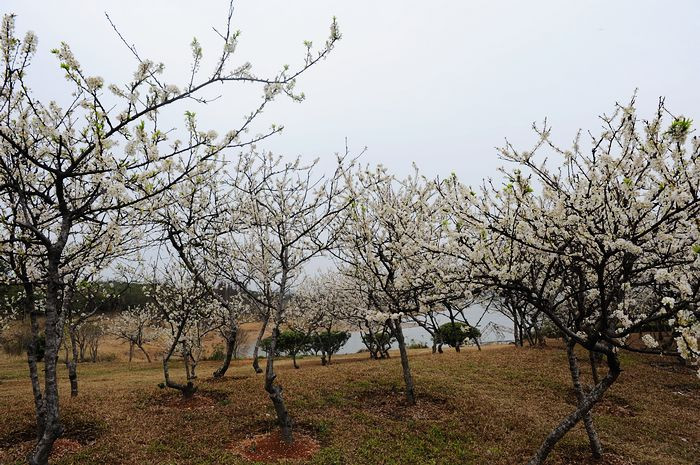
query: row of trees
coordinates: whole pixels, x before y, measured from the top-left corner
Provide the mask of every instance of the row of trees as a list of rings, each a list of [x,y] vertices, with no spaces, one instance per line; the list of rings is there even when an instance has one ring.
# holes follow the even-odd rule
[[[295,70],[285,65],[278,74],[264,79],[252,73],[250,63],[229,67],[240,34],[231,29],[232,6],[225,29],[217,32],[223,44],[210,74],[202,74],[203,52],[198,40],[192,42],[192,69],[184,87],[164,82],[163,66],[142,58],[134,47],[128,47],[138,63],[133,80],[121,86],[109,85],[83,70],[66,43],[53,51],[74,93],[67,107],[35,100],[26,79],[38,43],[33,33],[17,38],[12,16],[5,16],[0,34],[4,75],[0,93],[0,168],[2,267],[7,283],[21,289],[5,306],[29,319],[32,337],[27,351],[35,404],[38,442],[28,462],[45,465],[53,443],[61,434],[56,363],[66,327],[77,304],[75,285],[125,265],[148,291],[149,305],[169,343],[163,359],[165,385],[191,396],[202,335],[221,329],[227,342],[234,341],[241,321],[248,318],[263,322],[255,346],[254,362],[264,334],[268,332],[263,386],[272,403],[285,441],[293,441],[293,424],[274,365],[286,330],[322,335],[359,327],[374,359],[386,357],[392,338],[398,343],[407,404],[416,404],[416,393],[402,325],[410,321],[431,331],[436,342],[460,344],[479,337],[463,311],[475,303],[493,304],[513,319],[517,341],[537,341],[545,319],[565,337],[578,407],[552,430],[530,463],[542,464],[556,442],[580,420],[585,423],[594,457],[603,452],[590,411],[621,374],[620,350],[677,354],[689,360],[698,356],[700,271],[700,145],[687,118],[668,116],[662,102],[651,121],[639,121],[632,103],[603,118],[604,129],[586,152],[578,136],[571,149],[560,149],[550,142],[550,127],[539,127],[536,147],[523,153],[507,145],[500,155],[518,168],[503,171],[504,184],[489,179],[477,192],[453,176],[428,180],[417,171],[400,180],[383,167],[362,166],[346,147],[331,172],[320,175],[316,162],[290,161],[258,149],[256,144],[280,130],[278,126],[253,136],[247,132],[269,103],[280,93],[301,101],[294,89],[296,78],[330,52],[341,35],[334,20],[327,40],[317,53],[308,42],[303,63]],[[181,138],[162,126],[160,111],[181,102],[206,103],[205,89],[223,83],[248,83],[262,86],[262,99],[240,126],[222,136],[199,129],[195,113],[187,110]],[[585,390],[573,349],[578,346],[606,360],[607,369]],[[672,343],[645,333],[643,348],[633,344],[631,335],[662,321],[669,328]],[[45,357],[43,390],[38,375],[39,316],[44,320]],[[186,361],[186,382],[170,377],[169,360],[177,353]],[[305,273],[319,257],[332,258],[335,268],[312,278]],[[556,159],[543,159],[542,151],[553,153]],[[328,361],[334,346],[324,348]]]
[[[619,351],[675,354],[692,360],[698,353],[698,212],[700,208],[697,139],[689,139],[690,121],[674,117],[664,126],[665,108],[662,101],[654,120],[640,123],[632,102],[602,120],[606,126],[601,136],[593,137],[591,155],[582,152],[578,136],[571,150],[560,149],[549,142],[549,127],[536,128],[539,139],[535,149],[522,153],[507,145],[500,154],[519,166],[504,173],[504,186],[488,180],[478,194],[453,176],[431,181],[417,173],[399,180],[382,168],[361,167],[343,155],[333,176],[314,178],[313,165],[287,164],[253,151],[243,155],[235,168],[218,172],[228,180],[192,187],[202,198],[217,198],[215,212],[180,199],[163,224],[174,249],[192,275],[210,289],[223,275],[272,314],[273,334],[269,341],[266,386],[275,405],[284,436],[291,441],[291,422],[275,378],[271,354],[275,353],[281,325],[293,325],[299,321],[330,327],[336,322],[358,317],[387,327],[398,343],[408,404],[416,403],[415,387],[401,325],[409,320],[435,330],[435,311],[448,314],[453,331],[470,304],[492,302],[502,312],[512,317],[520,345],[526,339],[534,344],[542,340],[546,320],[566,341],[573,385],[579,401],[577,409],[561,421],[544,442],[531,463],[542,463],[556,442],[580,420],[585,423],[594,457],[603,452],[590,411],[621,373]],[[334,257],[338,269],[304,289],[300,265],[323,252]],[[574,350],[577,345],[606,362],[607,372],[602,377],[592,362],[594,388],[584,390]],[[657,340],[657,334],[645,333],[640,348],[631,337],[662,321],[674,337]],[[562,157],[561,164],[537,159],[545,147]]]
[[[10,308],[28,317],[32,335],[28,350],[28,361],[35,404],[38,441],[28,460],[33,464],[46,464],[53,444],[63,431],[60,416],[56,367],[71,296],[69,282],[80,282],[113,266],[117,260],[146,247],[151,239],[143,226],[172,199],[168,192],[184,193],[184,186],[207,175],[212,166],[217,165],[224,152],[247,146],[279,132],[283,128],[275,125],[261,132],[251,133],[253,123],[276,97],[283,94],[295,100],[303,100],[303,94],[295,92],[296,78],[328,55],[340,36],[335,20],[331,25],[330,36],[318,51],[306,41],[303,62],[295,68],[286,65],[270,76],[255,75],[249,62],[233,63],[240,33],[231,28],[232,3],[224,27],[215,29],[221,45],[208,72],[204,72],[203,48],[196,39],[191,42],[192,65],[183,85],[166,82],[163,64],[144,58],[134,46],[126,45],[137,63],[133,78],[124,84],[106,84],[102,77],[90,75],[80,64],[67,43],[62,43],[52,51],[71,91],[64,103],[38,101],[28,81],[39,40],[31,30],[20,37],[15,33],[15,16],[5,15],[0,26],[0,65],[3,70],[0,86],[0,142],[2,146],[0,166],[2,269],[7,282],[23,290]],[[178,133],[160,117],[163,111],[187,103],[199,105],[209,102],[208,89],[237,85],[256,85],[262,90],[259,104],[246,114],[241,124],[220,136],[212,131],[200,131],[195,114],[187,110],[183,130]],[[36,346],[40,338],[40,316],[44,322],[45,357],[43,387],[39,375]]]

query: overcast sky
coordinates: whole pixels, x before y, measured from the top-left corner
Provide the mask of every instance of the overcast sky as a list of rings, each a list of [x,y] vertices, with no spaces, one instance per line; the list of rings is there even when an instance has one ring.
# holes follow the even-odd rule
[[[395,173],[406,174],[414,160],[427,176],[455,173],[474,185],[501,165],[494,148],[508,138],[524,149],[534,141],[530,123],[548,117],[559,141],[568,142],[578,128],[598,128],[597,115],[611,110],[615,101],[626,101],[638,87],[640,107],[649,115],[659,96],[666,96],[670,110],[699,120],[700,82],[700,1],[686,0],[670,2],[637,0],[619,1],[499,1],[313,0],[245,1],[236,2],[234,27],[243,31],[236,63],[250,60],[258,74],[272,73],[285,63],[301,63],[305,38],[320,44],[327,36],[331,17],[337,16],[344,37],[330,57],[303,76],[298,84],[308,97],[302,105],[280,100],[264,115],[264,127],[273,122],[285,124],[285,132],[264,144],[265,148],[291,156],[319,157],[329,164],[334,152],[343,150],[345,137],[355,151],[368,146],[365,162],[387,164]],[[62,72],[48,51],[63,41],[69,42],[88,75],[102,75],[109,83],[127,82],[136,64],[104,17],[105,10],[142,55],[166,64],[169,78],[182,85],[189,67],[189,43],[196,35],[212,57],[220,48],[211,26],[223,27],[227,8],[227,1],[36,1],[2,0],[2,11],[16,13],[18,33],[30,29],[38,33],[40,49],[30,81],[38,94],[62,101],[67,97]],[[221,90],[228,96],[205,109],[196,109],[206,126],[222,131],[238,124],[260,93],[249,86],[241,91]]]

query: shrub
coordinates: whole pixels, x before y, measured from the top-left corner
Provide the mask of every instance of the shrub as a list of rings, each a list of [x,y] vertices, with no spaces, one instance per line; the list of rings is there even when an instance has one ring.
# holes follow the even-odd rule
[[[464,344],[464,341],[468,339],[475,339],[481,336],[480,331],[476,328],[461,322],[452,322],[443,324],[439,327],[437,335],[436,342],[443,343],[456,348]]]
[[[293,330],[286,330],[279,333],[277,337],[276,350],[275,356],[284,355],[288,355],[294,357],[298,354],[310,350],[310,341],[308,336],[304,332]],[[269,353],[271,338],[269,337],[264,339],[261,343],[262,348],[268,353]]]
[[[310,345],[311,349],[315,352],[321,352],[322,356],[322,363],[325,364],[325,356],[328,355],[328,360],[346,344],[350,337],[350,333],[343,331],[325,331],[323,332],[317,333],[311,336]]]

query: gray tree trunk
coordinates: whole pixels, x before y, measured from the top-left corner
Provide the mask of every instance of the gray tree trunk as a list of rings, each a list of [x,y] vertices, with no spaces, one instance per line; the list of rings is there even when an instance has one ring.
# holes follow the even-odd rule
[[[592,372],[592,376],[594,385],[597,385],[599,382],[599,377],[597,367],[597,356],[595,352],[591,351],[589,351],[589,360]]]
[[[583,399],[579,404],[576,410],[562,420],[550,433],[544,441],[537,452],[528,463],[528,465],[542,465],[551,451],[559,440],[581,420],[584,416],[602,397],[607,390],[615,381],[620,374],[619,360],[615,354],[609,353],[607,356],[609,370],[607,374]]]
[[[403,333],[400,320],[389,319],[389,323],[397,340],[399,347],[402,368],[406,391],[406,400],[409,405],[415,405],[416,401],[414,391],[414,384],[411,372]]]
[[[28,460],[30,465],[47,465],[50,452],[54,443],[63,433],[63,428],[60,421],[57,370],[58,357],[63,334],[63,320],[61,316],[61,306],[60,302],[61,280],[58,267],[60,252],[50,248],[47,274],[46,293],[44,306],[46,315],[45,328],[44,389],[41,412],[43,413],[43,430],[37,444],[32,451]]]
[[[148,353],[144,348],[143,345],[139,344],[138,347],[146,357],[148,363],[151,363],[151,359],[149,354]]]
[[[37,343],[39,336],[39,327],[36,309],[33,300],[33,292],[28,292],[27,295],[30,319],[31,336],[27,350],[28,363],[30,372],[30,376],[35,404],[35,410],[37,425],[36,434],[38,441],[43,434],[45,423],[43,396],[41,389],[38,372],[38,366]]]
[[[274,371],[274,361],[276,350],[277,339],[279,335],[279,328],[282,318],[284,310],[287,278],[287,269],[284,264],[287,263],[288,256],[286,250],[283,254],[283,264],[276,309],[274,317],[274,327],[266,360],[265,383],[265,389],[269,396],[275,409],[283,440],[287,443],[293,443],[293,438],[292,429],[293,425],[292,420],[285,405],[282,395],[282,386],[275,383],[276,375]]]
[[[188,380],[186,384],[178,383],[172,380],[169,375],[169,363],[170,355],[167,355],[163,360],[163,366],[165,382],[166,386],[173,389],[180,391],[182,395],[186,398],[190,398],[195,394],[197,389],[192,382]]]
[[[189,368],[186,354],[184,354],[185,364],[188,379],[186,384],[181,384],[170,379],[169,372],[169,361],[175,351],[176,347],[184,329],[186,322],[185,318],[178,327],[177,332],[169,349],[163,358],[163,368],[165,383],[167,387],[178,390],[185,398],[189,398],[193,396],[197,389],[190,380],[189,375]]]
[[[276,378],[274,371],[274,355],[276,348],[277,337],[279,332],[278,323],[276,323],[270,341],[269,349],[267,353],[265,379],[265,389],[269,396],[273,404],[281,431],[282,437],[285,442],[289,443],[293,442],[292,428],[293,424],[285,405],[282,395],[282,386],[274,383]]]
[[[92,363],[96,363],[97,362],[98,354],[98,346],[96,342],[90,349],[91,361]]]
[[[190,359],[190,366],[191,378],[192,380],[197,379],[196,370],[196,369],[198,362],[191,354],[189,355]]]
[[[85,350],[86,352],[86,341],[82,339],[78,342],[79,347],[79,351],[80,355],[79,355],[81,363],[86,361]]]
[[[224,376],[230,365],[233,355],[235,349],[237,334],[237,329],[234,329],[230,335],[226,339],[226,353],[225,358],[222,364],[213,374],[213,378],[220,378]]]
[[[253,367],[256,373],[262,373],[263,370],[260,368],[258,358],[259,348],[265,332],[269,319],[270,315],[270,311],[268,310],[264,318],[255,343],[253,354]]]
[[[72,350],[72,357],[66,364],[68,369],[71,391],[71,397],[78,397],[77,363],[78,365],[78,350],[75,336],[74,329],[70,329],[69,332]]]
[[[574,350],[575,344],[572,340],[567,343],[567,356],[575,394],[579,405],[584,401],[585,394],[580,381],[580,372],[578,362]],[[593,458],[597,459],[601,458],[603,452],[601,443],[593,423],[592,414],[591,409],[584,414],[583,421],[588,436]]]

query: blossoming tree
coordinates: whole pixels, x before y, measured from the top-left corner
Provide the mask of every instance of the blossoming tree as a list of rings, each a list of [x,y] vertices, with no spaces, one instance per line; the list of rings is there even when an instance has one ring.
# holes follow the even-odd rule
[[[578,136],[571,150],[560,149],[550,141],[550,127],[536,128],[540,139],[533,150],[521,152],[508,145],[500,154],[521,167],[506,173],[510,182],[502,189],[487,183],[480,198],[452,178],[442,185],[455,213],[454,239],[471,269],[471,279],[494,289],[506,289],[547,316],[564,336],[567,343],[572,380],[578,400],[577,408],[553,429],[529,463],[541,464],[555,445],[575,424],[584,419],[594,456],[602,454],[602,447],[593,427],[591,409],[621,374],[620,350],[650,353],[676,353],[689,358],[697,356],[698,322],[698,288],[700,188],[700,143],[689,135],[690,121],[679,116],[666,123],[663,101],[653,119],[641,121],[637,116],[633,100],[628,106],[619,105],[613,115],[601,117],[605,128],[600,136],[593,136],[589,153],[584,151]],[[582,388],[574,350],[577,345],[606,357],[607,373],[587,392]],[[675,337],[675,349],[663,349],[649,333],[640,348],[630,336],[656,321],[665,321]],[[545,149],[561,158],[560,164],[538,158]]]
[[[112,334],[115,338],[129,344],[129,363],[133,362],[132,361],[135,349],[138,348],[143,354],[148,362],[151,363],[151,357],[145,347],[145,345],[154,341],[157,335],[154,329],[155,325],[155,321],[158,321],[158,313],[153,306],[133,306],[123,310],[109,321],[108,328],[108,333]]]
[[[254,321],[256,315],[255,306],[250,303],[248,298],[242,293],[228,284],[218,291],[221,296],[220,300],[226,303],[225,305],[220,305],[212,316],[216,323],[215,325],[219,334],[224,341],[226,346],[222,365],[215,370],[213,374],[213,378],[220,378],[224,376],[228,369],[237,349],[240,345],[243,336],[240,330],[240,324],[245,321]]]
[[[97,326],[102,327],[104,322],[99,318],[98,312],[103,311],[123,293],[128,287],[128,283],[121,284],[116,289],[113,283],[101,283],[95,280],[94,276],[85,276],[79,273],[66,281],[63,297],[63,312],[65,312],[65,329],[69,340],[64,342],[66,349],[70,345],[71,357],[66,359],[66,365],[68,370],[71,389],[71,397],[76,397],[78,393],[78,387],[77,366],[79,361],[84,361],[84,355],[87,333],[93,332],[90,338],[94,343],[98,342],[101,330],[96,332]],[[94,352],[96,360],[96,347]]]
[[[209,333],[217,329],[217,321],[213,316],[221,310],[219,302],[211,297],[199,282],[192,279],[189,273],[174,258],[162,269],[154,268],[151,276],[147,278],[148,285],[146,289],[146,293],[158,317],[152,321],[155,325],[154,329],[160,333],[164,349],[163,362],[164,386],[177,390],[185,397],[190,397],[195,394],[196,366],[203,353],[203,339]],[[180,383],[171,378],[169,368],[170,360],[176,353],[180,354],[184,362],[186,374],[186,383]]]
[[[38,46],[36,35],[29,31],[22,39],[15,34],[14,15],[5,15],[0,26],[0,64],[4,70],[0,96],[1,191],[3,236],[23,246],[29,244],[35,251],[35,267],[26,271],[28,283],[45,288],[46,360],[42,393],[30,343],[30,369],[37,413],[38,442],[30,457],[31,464],[46,464],[53,444],[63,431],[60,421],[56,362],[63,332],[62,292],[65,276],[81,265],[106,252],[117,254],[124,227],[136,219],[139,210],[157,208],[159,196],[187,176],[200,169],[201,163],[228,149],[240,147],[278,132],[280,128],[275,126],[259,135],[246,136],[254,121],[277,95],[285,94],[297,100],[304,97],[293,90],[297,77],[327,55],[340,37],[336,24],[332,23],[330,38],[317,54],[308,42],[303,63],[296,69],[285,66],[271,78],[254,75],[249,62],[231,66],[239,36],[231,27],[232,4],[224,27],[220,32],[221,48],[212,70],[207,73],[202,71],[203,48],[195,38],[191,44],[192,68],[183,85],[178,86],[164,81],[162,64],[143,58],[132,45],[128,47],[138,63],[133,78],[123,85],[106,85],[103,78],[91,75],[80,64],[68,45],[63,43],[52,51],[58,60],[61,72],[72,89],[69,102],[62,108],[56,101],[42,102],[35,97],[30,88],[31,63]],[[247,83],[262,86],[261,103],[248,114],[241,125],[221,136],[198,129],[194,113],[187,112],[184,137],[178,140],[173,131],[164,129],[159,115],[165,108],[188,102],[200,104],[208,101],[203,92],[214,86],[229,83]],[[38,337],[39,326],[32,324],[33,340]]]
[[[398,343],[408,404],[415,404],[414,385],[401,323],[410,317],[427,313],[437,302],[447,302],[459,295],[465,295],[462,290],[455,293],[460,284],[445,275],[453,269],[443,266],[446,262],[436,250],[443,245],[441,227],[441,210],[438,204],[434,183],[425,179],[417,171],[403,180],[394,179],[381,165],[374,170],[363,169],[347,174],[354,179],[347,182],[354,188],[352,207],[343,219],[348,225],[342,231],[340,245],[335,254],[343,264],[341,268],[348,277],[360,283],[359,287],[366,290],[371,307],[371,319],[386,322]]]
[[[359,303],[348,280],[338,272],[324,272],[312,277],[306,278],[293,295],[290,301],[286,325],[305,336],[310,350],[320,352],[322,365],[327,365],[331,363],[332,356],[346,343],[349,337],[347,330],[353,326],[352,321]]]
[[[241,155],[237,163],[218,172],[219,181],[208,186],[193,182],[187,188],[192,195],[182,197],[177,190],[171,191],[177,197],[159,220],[164,229],[165,237],[195,278],[213,293],[217,282],[231,283],[247,296],[274,325],[268,345],[264,387],[273,403],[284,441],[292,442],[292,422],[285,405],[274,368],[276,338],[285,318],[290,294],[300,276],[303,266],[335,244],[337,233],[331,226],[350,203],[344,184],[347,154],[339,156],[337,168],[330,176],[316,176],[315,162],[305,166],[299,158],[289,163],[269,153],[260,153],[252,149]]]

